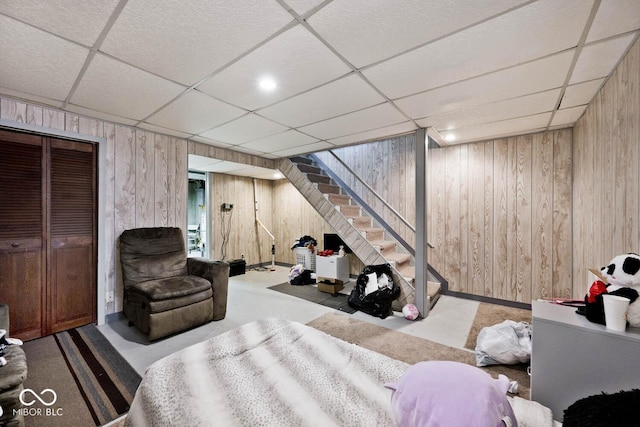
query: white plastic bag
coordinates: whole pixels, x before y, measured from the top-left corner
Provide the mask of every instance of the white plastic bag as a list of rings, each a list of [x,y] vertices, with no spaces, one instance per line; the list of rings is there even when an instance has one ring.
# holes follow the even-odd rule
[[[531,354],[531,327],[529,323],[523,322],[517,322],[510,320],[506,320],[499,324],[489,327],[482,328],[478,336],[475,351],[477,366],[485,366],[497,364],[509,364],[526,363],[530,360]]]

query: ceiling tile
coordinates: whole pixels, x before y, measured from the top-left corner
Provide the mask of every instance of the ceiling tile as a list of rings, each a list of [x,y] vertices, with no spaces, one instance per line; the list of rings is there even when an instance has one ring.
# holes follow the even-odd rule
[[[286,0],[286,4],[290,6],[298,15],[303,15],[308,12],[315,7],[321,4],[325,0]]]
[[[79,106],[71,103],[66,106],[65,110],[90,117],[130,126],[135,126],[138,122],[137,120],[133,120],[128,118],[106,113],[92,109]]]
[[[203,168],[206,168],[222,162],[224,160],[210,158],[210,157],[196,155],[192,154],[188,154],[188,165],[189,169],[200,170],[206,170]]]
[[[288,128],[274,122],[251,113],[249,113],[239,118],[224,124],[212,130],[202,133],[202,136],[235,145],[259,138],[267,136],[287,130]]]
[[[554,0],[542,0],[435,42],[366,70],[362,73],[386,95],[393,99],[519,64],[559,52],[577,45],[590,12],[591,4],[582,0],[560,1]]]
[[[586,109],[586,104],[581,106],[573,107],[556,111],[551,123],[551,126],[560,126],[564,125],[569,126],[573,126],[582,115]]]
[[[93,2],[89,2],[85,0],[60,0],[52,1],[30,0],[3,0],[0,4],[0,12],[52,33],[87,46],[93,46],[119,1],[117,0],[104,0]]]
[[[198,86],[199,90],[246,109],[253,110],[292,96],[350,72],[350,68],[333,54],[328,48],[302,26],[296,26],[270,41]],[[277,89],[266,92],[258,87],[259,80],[267,75],[277,82]]]
[[[418,121],[418,124],[423,127],[432,127],[439,131],[452,130],[457,128],[499,121],[552,111],[555,107],[560,93],[560,89],[552,90],[492,103],[433,116]]]
[[[353,74],[346,77],[259,111],[259,114],[278,122],[293,127],[309,124],[384,102],[384,98],[380,95],[368,84],[357,75]]]
[[[0,86],[9,88],[13,90],[56,100],[65,100],[71,88],[89,53],[88,49],[67,41],[4,16],[0,14],[0,59],[2,70],[0,74]]]
[[[317,138],[325,140],[349,135],[400,123],[405,122],[407,119],[389,103],[379,105],[355,112],[300,128],[301,131]]]
[[[443,113],[534,93],[562,86],[571,63],[574,51],[568,51],[563,53],[511,68],[450,85],[419,94],[411,97],[400,99],[394,102],[411,117],[418,118],[423,118]]]
[[[324,141],[320,141],[314,143],[303,145],[288,149],[280,151],[276,151],[272,153],[276,158],[284,158],[304,154],[327,150],[328,149],[333,148],[333,145],[328,143]]]
[[[74,104],[111,114],[139,120],[144,118],[165,104],[185,90],[184,87],[125,64],[103,55],[96,53],[71,100]]]
[[[588,104],[596,94],[599,89],[604,83],[605,79],[598,79],[596,80],[589,81],[582,83],[575,84],[567,87],[560,106],[562,109],[580,105]]]
[[[403,0],[401,7],[395,2],[384,0],[334,0],[308,19],[311,26],[353,64],[359,68],[413,48],[510,9],[526,1],[494,0],[478,2],[470,2],[466,0]]]
[[[148,130],[158,133],[174,136],[180,138],[185,138],[183,139],[189,138],[192,134],[176,131],[165,127],[159,126],[144,122],[142,122],[137,124],[137,127]]]
[[[588,35],[587,42],[591,42],[597,40],[624,33],[630,31],[634,31],[640,28],[640,3],[636,0],[602,0],[599,8]]]
[[[412,122],[407,121],[396,125],[375,129],[329,140],[329,142],[335,146],[341,146],[351,144],[379,139],[383,137],[391,137],[391,136],[403,134],[415,131],[416,127]]]
[[[246,113],[244,110],[237,108],[194,90],[191,90],[173,101],[168,105],[145,120],[150,123],[180,131],[192,134],[199,134],[207,130],[226,122],[234,119]]]
[[[544,130],[551,116],[551,112],[537,115],[497,122],[468,127],[456,130],[457,139],[466,142],[504,137]]]
[[[584,47],[579,57],[570,80],[570,84],[591,80],[603,77],[607,77],[623,56],[630,44],[635,39],[636,33],[627,35],[588,45]]]
[[[185,2],[169,0],[129,0],[104,42],[102,50],[132,64],[165,77],[187,85],[192,85],[270,36],[294,19],[274,0],[255,1],[251,0],[192,0]]]
[[[317,139],[294,130],[290,130],[285,132],[251,141],[241,145],[240,147],[261,152],[274,152],[305,145],[312,143],[317,142]]]
[[[248,167],[247,165],[243,165],[243,167],[239,169],[233,171],[233,174],[239,176],[251,177],[259,179],[264,179],[271,180],[282,179],[283,177],[282,173],[275,169],[269,169],[258,167]]]

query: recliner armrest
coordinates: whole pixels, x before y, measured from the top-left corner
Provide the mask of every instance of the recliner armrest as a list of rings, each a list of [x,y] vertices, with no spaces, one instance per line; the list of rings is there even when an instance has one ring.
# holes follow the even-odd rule
[[[227,262],[198,257],[191,257],[187,259],[188,274],[201,277],[211,282],[213,293],[213,320],[221,320],[226,316],[227,296],[228,291],[229,269],[229,265]]]
[[[0,304],[0,329],[3,329],[7,331],[7,334],[9,334],[10,325],[9,308],[7,304]]]

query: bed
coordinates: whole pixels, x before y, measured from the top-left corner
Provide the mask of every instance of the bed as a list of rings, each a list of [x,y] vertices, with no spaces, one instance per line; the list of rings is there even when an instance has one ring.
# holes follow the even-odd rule
[[[125,426],[304,426],[395,426],[392,393],[384,384],[398,381],[411,366],[405,363],[336,338],[311,327],[282,319],[271,318],[248,323],[221,335],[191,346],[157,361],[148,368],[136,393],[125,421]],[[516,397],[508,397],[509,403],[520,427],[553,426],[551,411],[538,403]],[[442,382],[424,393],[425,383],[421,383],[420,396],[441,392]],[[476,388],[472,394],[482,399],[480,389]],[[450,419],[453,413],[445,412],[444,419]]]
[[[125,422],[127,426],[167,425],[282,426],[364,426],[395,426],[390,401],[391,391],[382,385],[400,378],[410,365],[335,338],[308,326],[282,319],[271,318],[252,322],[201,343],[191,346],[158,361],[148,368],[137,391]]]

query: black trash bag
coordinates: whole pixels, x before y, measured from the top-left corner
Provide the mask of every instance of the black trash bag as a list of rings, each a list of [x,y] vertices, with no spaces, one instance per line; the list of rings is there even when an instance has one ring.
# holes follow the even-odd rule
[[[291,285],[305,285],[314,284],[317,282],[311,276],[312,271],[307,269],[305,269],[297,276],[291,279],[290,282]]]
[[[355,309],[376,317],[385,318],[392,314],[392,302],[400,296],[400,287],[393,282],[392,273],[391,268],[389,264],[382,264],[365,266],[358,277],[355,285],[348,299],[348,305]],[[368,274],[375,273],[378,280],[383,273],[387,275],[391,287],[384,287],[372,292],[367,295],[365,291],[368,280]]]

